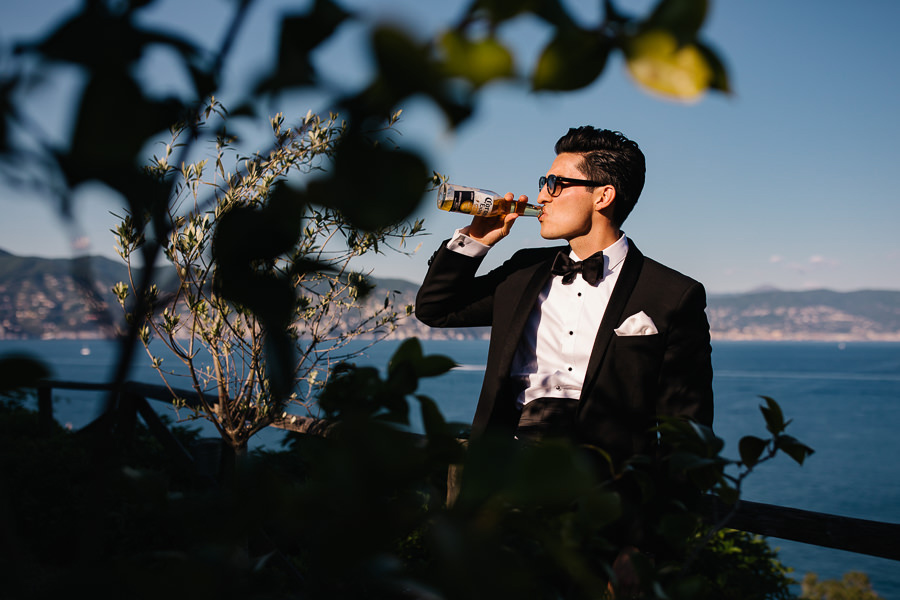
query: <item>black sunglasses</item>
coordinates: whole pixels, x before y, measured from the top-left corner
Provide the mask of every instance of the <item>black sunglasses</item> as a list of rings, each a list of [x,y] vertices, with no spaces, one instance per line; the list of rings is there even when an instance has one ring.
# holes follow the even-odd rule
[[[539,177],[539,192],[546,184],[548,192],[551,197],[555,197],[561,192],[564,187],[572,185],[587,186],[601,186],[606,184],[597,181],[562,177],[553,174]]]

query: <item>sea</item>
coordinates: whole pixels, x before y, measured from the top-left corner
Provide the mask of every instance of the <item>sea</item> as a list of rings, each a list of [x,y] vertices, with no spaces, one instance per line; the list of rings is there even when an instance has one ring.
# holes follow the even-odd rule
[[[715,411],[714,430],[725,442],[724,457],[738,458],[737,443],[743,435],[767,436],[761,410],[764,395],[777,400],[790,422],[787,432],[816,450],[802,466],[785,456],[760,466],[743,484],[743,499],[856,518],[900,524],[900,343],[874,342],[795,342],[713,341]],[[486,340],[422,340],[423,352],[451,357],[459,366],[443,376],[421,380],[417,393],[433,398],[448,421],[471,422],[487,356]],[[887,600],[900,600],[900,562],[769,537],[783,564],[793,569],[792,576],[799,581],[808,572],[815,572],[821,579],[839,579],[850,570],[867,573],[876,593]],[[116,342],[89,340],[6,341],[0,341],[0,355],[27,354],[43,359],[58,380],[109,381],[118,351]],[[91,421],[103,403],[102,393],[60,391],[54,394],[54,413],[59,422],[75,429]],[[384,369],[400,341],[390,340],[377,343],[353,362]],[[129,379],[159,384],[160,379],[143,354],[134,363]],[[259,433],[252,446],[277,448],[284,434],[275,429]],[[174,410],[164,403],[153,403],[162,414]],[[413,409],[413,430],[421,430],[421,421]]]

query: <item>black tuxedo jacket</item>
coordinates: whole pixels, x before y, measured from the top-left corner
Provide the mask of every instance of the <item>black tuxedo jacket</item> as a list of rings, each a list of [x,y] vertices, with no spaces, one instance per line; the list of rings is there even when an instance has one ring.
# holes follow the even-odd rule
[[[681,416],[712,426],[713,412],[711,349],[704,288],[700,283],[645,257],[629,238],[629,250],[598,331],[582,389],[574,434],[579,442],[594,444],[606,450],[617,463],[635,454],[653,454],[657,436],[648,432],[656,423],[657,415]],[[501,266],[484,275],[475,275],[482,259],[469,257],[447,250],[445,241],[429,262],[429,270],[417,295],[416,316],[425,324],[436,327],[491,326],[491,337],[483,385],[472,426],[473,436],[489,432],[514,432],[520,415],[515,402],[518,390],[509,377],[514,353],[536,299],[551,276],[550,267],[560,247],[525,249],[517,252]],[[643,310],[655,323],[659,334],[640,336],[618,336],[613,332],[626,318]]]

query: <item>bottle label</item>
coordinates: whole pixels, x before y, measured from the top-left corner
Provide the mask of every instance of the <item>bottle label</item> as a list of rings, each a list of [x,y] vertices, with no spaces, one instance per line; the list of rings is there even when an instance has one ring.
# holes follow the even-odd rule
[[[485,195],[478,199],[474,200],[472,214],[476,216],[488,216],[493,207],[493,199],[490,197]]]

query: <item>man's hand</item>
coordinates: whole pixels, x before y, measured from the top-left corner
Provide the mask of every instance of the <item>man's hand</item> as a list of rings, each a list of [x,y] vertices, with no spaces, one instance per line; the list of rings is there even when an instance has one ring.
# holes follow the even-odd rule
[[[520,216],[514,213],[511,213],[503,216],[491,217],[474,217],[472,223],[460,232],[463,233],[477,241],[488,246],[492,246],[509,234],[514,222]],[[504,198],[511,203],[514,199],[513,193],[507,193]],[[519,198],[519,202],[527,202],[528,197],[522,194]]]

